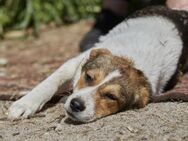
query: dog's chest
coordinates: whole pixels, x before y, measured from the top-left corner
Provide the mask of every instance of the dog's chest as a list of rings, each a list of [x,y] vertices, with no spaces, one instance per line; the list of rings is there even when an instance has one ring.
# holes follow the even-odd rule
[[[159,94],[176,71],[178,62],[182,52],[183,45],[182,40],[179,35],[178,31],[173,23],[166,19],[162,17],[151,16],[150,17],[131,19],[127,21],[122,23],[114,29],[106,36],[101,39],[102,41],[97,46],[100,48],[108,48],[114,55],[127,57],[131,59],[134,63],[136,68],[142,71],[145,75],[149,81],[151,85],[153,94]]]

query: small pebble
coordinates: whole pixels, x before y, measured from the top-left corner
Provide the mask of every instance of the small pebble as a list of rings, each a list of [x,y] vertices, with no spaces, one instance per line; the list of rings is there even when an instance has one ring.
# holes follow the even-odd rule
[[[11,135],[15,136],[21,134],[18,132],[16,132]]]
[[[132,127],[128,126],[127,125],[127,129],[131,132],[134,132],[134,129]]]
[[[4,66],[8,64],[8,60],[4,58],[0,58],[0,66]]]
[[[48,132],[44,133],[45,136],[50,134],[48,133],[50,132]]]
[[[5,77],[7,74],[5,72],[1,72],[0,70],[0,77]]]
[[[18,94],[23,95],[25,95],[31,91],[22,91]]]
[[[57,124],[55,130],[56,131],[62,131],[62,125],[61,124]]]

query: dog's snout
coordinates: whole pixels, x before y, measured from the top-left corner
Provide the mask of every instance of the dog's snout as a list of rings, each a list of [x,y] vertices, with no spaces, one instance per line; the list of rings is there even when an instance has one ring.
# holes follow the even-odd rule
[[[80,99],[79,98],[75,98],[71,100],[70,104],[70,108],[71,108],[73,112],[80,112],[84,111],[85,107],[85,106],[84,102]]]

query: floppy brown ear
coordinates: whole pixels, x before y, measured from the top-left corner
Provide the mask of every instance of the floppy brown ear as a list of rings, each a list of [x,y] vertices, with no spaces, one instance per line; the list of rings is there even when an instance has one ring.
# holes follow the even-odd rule
[[[133,93],[132,91],[133,95],[134,95],[132,100],[133,100],[132,106],[134,107],[141,108],[145,107],[148,104],[150,95],[151,95],[151,89],[149,83],[147,79],[144,75],[143,72],[137,69],[136,70],[133,66],[132,70],[131,68],[129,72],[128,76],[129,74],[129,78],[131,82],[130,88],[131,86],[133,91]]]
[[[99,56],[100,55],[111,55],[111,52],[107,49],[93,49],[92,51],[91,49],[90,55],[90,59],[93,59]]]
[[[142,89],[141,87],[138,93],[136,97],[135,95],[135,103],[136,101],[135,105],[137,108],[141,108],[145,107],[148,103],[149,101],[149,97],[150,93],[148,89],[146,87],[142,87]]]

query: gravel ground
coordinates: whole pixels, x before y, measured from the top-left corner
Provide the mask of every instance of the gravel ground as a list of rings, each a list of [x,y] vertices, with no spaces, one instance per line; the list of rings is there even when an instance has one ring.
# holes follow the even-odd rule
[[[63,104],[59,103],[52,107],[44,111],[39,113],[35,116],[30,119],[21,120],[12,122],[6,119],[6,110],[10,103],[8,102],[1,102],[0,105],[5,108],[1,108],[0,129],[0,140],[5,141],[34,141],[32,140],[39,141],[61,141],[103,141],[142,141],[140,140],[147,141],[188,141],[188,103],[178,103],[174,102],[160,103],[150,104],[146,107],[142,109],[136,110],[131,110],[123,112],[110,116],[104,118],[91,123],[81,124],[75,123],[66,118],[64,114],[63,108]]]

